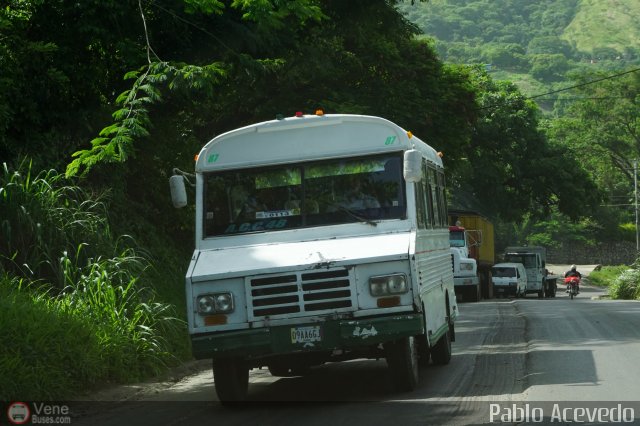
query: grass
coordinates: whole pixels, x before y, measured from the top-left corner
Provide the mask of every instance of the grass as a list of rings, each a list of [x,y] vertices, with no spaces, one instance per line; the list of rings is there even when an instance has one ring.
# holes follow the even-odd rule
[[[106,207],[100,198],[68,183],[54,171],[41,172],[33,175],[27,162],[13,172],[5,164],[0,178],[0,348],[0,400],[41,400],[64,399],[104,383],[128,382],[155,375],[189,353],[185,322],[177,318],[175,306],[160,300],[152,282],[159,274],[145,251],[138,248],[132,237],[112,237],[106,214]]]
[[[595,285],[601,287],[609,287],[624,271],[629,269],[630,267],[626,265],[619,265],[617,266],[603,266],[600,270],[596,271],[595,270],[590,273],[588,278],[590,284]]]
[[[638,260],[631,266],[621,265],[604,267],[598,271],[593,271],[589,276],[589,282],[594,285],[607,287],[609,295],[612,299],[635,300],[640,300],[640,263]]]

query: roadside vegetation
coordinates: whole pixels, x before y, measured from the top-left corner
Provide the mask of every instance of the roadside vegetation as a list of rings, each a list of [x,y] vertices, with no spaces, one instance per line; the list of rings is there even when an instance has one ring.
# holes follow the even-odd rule
[[[129,236],[112,236],[107,219],[105,202],[76,186],[72,186],[53,170],[32,175],[31,165],[23,162],[20,168],[12,170],[4,163],[0,180],[0,337],[3,349],[0,353],[0,400],[12,400],[18,397],[28,400],[67,398],[79,390],[111,382],[128,382],[159,373],[187,352],[183,322],[177,318],[174,305],[162,302],[150,282],[150,259]]]
[[[640,264],[635,263],[632,267],[625,270],[609,285],[609,295],[614,299],[640,300]]]
[[[597,270],[592,271],[589,275],[589,283],[596,286],[603,287],[610,287],[617,278],[624,272],[630,268],[626,265],[618,265],[616,266],[604,266]]]
[[[607,287],[609,296],[613,299],[634,300],[640,300],[640,261],[636,261],[633,265],[629,266],[625,265],[610,266],[606,266],[596,271],[591,272],[589,276],[589,283],[601,287]]]
[[[613,299],[636,300],[640,300],[640,260],[637,260],[633,265],[629,266],[624,265],[604,267],[599,271],[592,272],[589,277],[591,283],[602,286],[608,287],[609,296]]]

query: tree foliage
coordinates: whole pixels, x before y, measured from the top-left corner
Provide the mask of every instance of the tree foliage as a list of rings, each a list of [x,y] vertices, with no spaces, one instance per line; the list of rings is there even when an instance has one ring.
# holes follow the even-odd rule
[[[539,110],[533,102],[526,100],[520,91],[511,83],[493,81],[483,71],[476,74],[476,84],[480,93],[479,102],[480,115],[474,129],[469,149],[466,153],[465,171],[454,190],[454,201],[462,207],[477,209],[488,215],[510,221],[517,220],[527,211],[537,217],[543,217],[550,213],[552,206],[556,206],[562,213],[574,218],[594,207],[599,201],[599,194],[589,177],[576,163],[568,150],[562,146],[551,144],[539,126]],[[577,196],[581,199],[581,210],[576,209],[574,202]]]
[[[0,92],[0,154],[10,160],[25,154],[34,157],[34,164],[67,165],[67,176],[84,175],[88,185],[110,188],[111,198],[110,212],[122,230],[151,239],[165,237],[187,248],[190,244],[190,216],[167,216],[166,174],[174,167],[188,170],[193,167],[193,155],[214,135],[247,124],[302,110],[381,115],[414,132],[444,154],[456,203],[480,207],[500,217],[515,218],[532,209],[541,214],[554,205],[569,214],[566,199],[576,189],[594,199],[582,172],[564,173],[561,163],[570,152],[549,143],[538,129],[538,111],[512,84],[493,82],[488,75],[466,66],[444,65],[438,58],[433,41],[418,36],[420,31],[398,11],[396,0],[335,0],[233,0],[87,1],[77,5],[62,0],[40,1],[13,0],[0,14],[0,26],[8,35],[0,40],[2,52],[0,85],[8,90]],[[487,47],[487,61],[523,60],[524,50],[515,40]],[[544,19],[542,10],[530,4],[519,16],[507,1],[503,2],[511,23]],[[459,15],[461,26],[487,12],[482,7],[468,6]],[[488,28],[496,32],[505,17],[486,15],[496,23],[478,30],[477,38]]]
[[[633,202],[634,192],[634,161],[640,157],[640,70],[622,75],[618,78],[608,78],[602,75],[585,76],[577,82],[602,80],[595,84],[577,87],[571,95],[574,101],[566,108],[564,116],[550,122],[549,135],[560,144],[566,146],[580,162],[581,165],[606,196],[606,204],[611,207],[603,209],[599,214],[599,221],[607,224],[607,229],[616,230],[617,223],[610,223],[611,218],[619,219],[618,223],[625,222],[625,209],[627,221],[631,219],[629,208]]]
[[[516,81],[525,81],[532,77],[552,90],[555,82],[568,81],[567,70],[580,72],[584,69],[611,69],[636,64],[639,52],[638,44],[628,42],[637,39],[637,27],[627,24],[628,17],[640,13],[640,6],[618,3],[609,5],[610,18],[605,21],[601,19],[602,11],[598,2],[580,2],[576,0],[543,0],[532,2],[524,2],[517,0],[475,0],[471,1],[433,0],[427,3],[411,4],[407,1],[400,4],[400,10],[426,34],[436,39],[439,54],[447,62],[472,64],[491,63],[494,71],[509,74],[509,79]],[[524,50],[523,54],[514,50],[514,45]]]

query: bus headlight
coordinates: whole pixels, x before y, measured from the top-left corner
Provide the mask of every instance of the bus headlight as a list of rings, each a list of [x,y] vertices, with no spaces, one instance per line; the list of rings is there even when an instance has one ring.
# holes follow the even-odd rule
[[[232,293],[220,293],[216,294],[210,294],[197,296],[196,303],[198,313],[202,315],[208,315],[218,313],[228,313],[233,312],[234,308],[233,297]]]
[[[404,274],[393,274],[391,275],[379,276],[371,277],[369,280],[370,294],[375,297],[384,296],[392,294],[398,294],[407,293],[408,289],[406,277]]]
[[[228,313],[234,311],[233,297],[231,293],[221,293],[223,294],[218,294],[214,296],[215,300],[215,306],[216,312],[221,313]]]

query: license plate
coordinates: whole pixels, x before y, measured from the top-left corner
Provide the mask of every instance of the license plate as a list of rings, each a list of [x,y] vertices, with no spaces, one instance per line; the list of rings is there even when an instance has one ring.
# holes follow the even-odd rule
[[[321,326],[308,326],[306,327],[299,327],[291,328],[291,341],[293,344],[300,343],[305,343],[320,342],[322,339]]]

